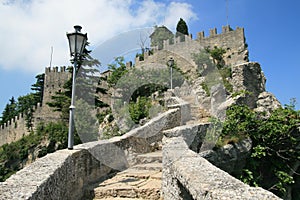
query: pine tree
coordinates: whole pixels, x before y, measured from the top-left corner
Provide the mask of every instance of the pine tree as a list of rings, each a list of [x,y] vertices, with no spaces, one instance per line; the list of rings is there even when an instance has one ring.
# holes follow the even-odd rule
[[[43,97],[44,87],[44,83],[45,75],[44,73],[42,74],[38,74],[35,78],[37,79],[35,84],[32,85],[31,90],[35,91],[34,96],[34,102],[35,104],[40,102],[41,103],[42,103]]]
[[[6,122],[10,120],[15,116],[16,116],[18,112],[17,111],[17,103],[14,97],[13,96],[10,100],[9,98],[9,102],[10,103],[6,104],[4,111],[2,113],[2,118],[0,124],[4,124]]]
[[[188,27],[185,21],[181,18],[180,18],[179,22],[177,23],[176,32],[177,30],[176,35],[176,37],[184,35],[188,35],[189,34],[188,31]]]
[[[97,68],[100,66],[100,62],[96,59],[95,59],[90,55],[91,51],[85,48],[82,56],[78,59],[77,63],[76,74],[76,85],[75,92],[76,100],[82,99],[83,100],[90,105],[95,105],[95,107],[107,107],[108,105],[102,102],[97,95],[97,92],[106,93],[106,90],[98,86],[100,81],[99,78],[99,72]],[[63,86],[64,90],[56,93],[57,94],[51,97],[53,101],[46,103],[51,107],[53,107],[55,111],[61,112],[61,118],[63,121],[67,121],[69,116],[69,107],[71,103],[72,87],[72,76]],[[73,68],[68,68],[69,72],[73,75]],[[72,58],[71,62],[74,63],[74,61]]]

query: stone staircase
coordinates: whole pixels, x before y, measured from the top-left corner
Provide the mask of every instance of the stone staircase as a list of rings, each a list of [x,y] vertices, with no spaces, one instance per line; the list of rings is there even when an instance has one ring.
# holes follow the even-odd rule
[[[162,174],[162,153],[163,152],[159,151],[138,155],[136,161],[136,165],[133,166],[124,171],[118,173],[113,177],[102,182],[96,185],[93,191],[94,200],[106,199],[107,200],[111,199],[118,200],[141,199],[158,200],[162,198],[160,194],[161,190]]]
[[[189,124],[194,124],[204,122],[208,122],[208,120],[210,116],[209,112],[202,108],[197,104],[195,100],[195,96],[192,95],[182,96],[181,98],[190,104],[190,110],[191,120],[186,123]]]
[[[157,151],[145,154],[141,154],[136,157],[136,164],[124,171],[116,173],[114,176],[99,183],[94,186],[92,190],[93,198],[91,199],[98,200],[103,199],[108,200],[112,199],[117,200],[128,200],[132,199],[136,200],[141,199],[158,200],[162,199],[161,195],[162,173],[162,154],[161,149]],[[203,122],[207,122],[210,116],[208,112],[195,103],[195,96],[186,96],[182,98],[190,104],[191,112],[191,120],[186,123],[189,124],[194,124]]]

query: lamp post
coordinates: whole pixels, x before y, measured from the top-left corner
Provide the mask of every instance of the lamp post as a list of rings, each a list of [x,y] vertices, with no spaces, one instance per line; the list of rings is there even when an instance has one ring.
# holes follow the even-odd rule
[[[170,85],[171,91],[173,89],[173,85],[172,74],[174,64],[174,60],[173,57],[170,57],[170,58],[167,63],[167,64],[170,68]]]
[[[87,34],[85,34],[81,33],[82,26],[76,25],[75,27],[74,25],[75,32],[69,33],[66,34],[69,42],[70,54],[74,59],[73,71],[72,82],[72,92],[70,110],[69,121],[68,142],[68,149],[73,149],[74,141],[74,114],[75,108],[74,104],[75,96],[75,79],[77,67],[77,62],[79,57],[81,56],[87,42]]]

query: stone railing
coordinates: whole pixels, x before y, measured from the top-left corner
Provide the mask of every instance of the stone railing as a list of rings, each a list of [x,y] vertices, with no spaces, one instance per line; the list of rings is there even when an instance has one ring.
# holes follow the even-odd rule
[[[251,187],[234,178],[227,173],[214,166],[195,152],[189,149],[183,136],[169,138],[164,136],[163,143],[163,173],[162,194],[165,200],[179,200],[192,199],[199,200],[205,199],[209,200],[216,199],[247,199],[251,200],[256,199],[281,199],[270,192],[258,187]],[[167,133],[171,134],[170,129]]]
[[[73,150],[61,150],[39,159],[10,177],[4,182],[0,183],[0,200],[15,199],[29,199],[33,200],[38,199],[81,199],[85,197],[86,190],[86,186],[94,182],[105,178],[114,171],[121,171],[129,167],[135,163],[135,155],[149,152],[153,150],[153,143],[162,137],[162,131],[168,129],[179,126],[181,122],[180,109],[176,109],[172,109],[158,116],[142,126],[129,132],[122,136],[113,138],[109,140],[105,140],[87,143],[75,146]]]

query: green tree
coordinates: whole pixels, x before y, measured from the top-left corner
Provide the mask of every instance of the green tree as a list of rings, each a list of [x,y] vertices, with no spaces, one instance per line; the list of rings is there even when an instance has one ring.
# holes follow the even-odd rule
[[[91,51],[90,51],[85,48],[82,56],[78,60],[76,72],[76,91],[75,95],[76,97],[75,101],[81,99],[90,105],[95,105],[95,107],[107,107],[108,105],[102,102],[97,95],[97,92],[106,93],[105,89],[99,87],[100,81],[103,81],[96,75],[99,75],[99,70],[97,69],[100,65],[100,62],[96,59],[95,59],[90,55]],[[52,101],[46,103],[51,107],[53,107],[55,111],[61,112],[61,119],[64,121],[68,121],[69,117],[69,107],[71,103],[72,87],[72,76],[63,86],[63,90],[58,92],[53,96],[51,97]],[[67,70],[73,75],[73,68],[69,67]],[[74,63],[74,61],[72,58],[71,62]]]
[[[226,52],[225,50],[216,46],[215,45],[213,49],[206,48],[206,51],[210,54],[213,59],[214,62],[218,69],[220,69],[224,67],[225,66],[225,62],[223,56]]]
[[[188,28],[188,27],[185,21],[181,18],[180,19],[177,24],[176,29],[176,37],[180,36],[189,35]]]
[[[17,103],[14,97],[13,96],[10,100],[9,98],[9,103],[7,104],[6,105],[3,112],[2,113],[2,119],[0,124],[4,124],[6,122],[10,120],[18,114],[17,107]]]
[[[18,113],[22,113],[25,114],[26,126],[28,130],[31,130],[33,126],[33,120],[34,106],[35,106],[37,102],[35,101],[37,100],[35,94],[33,93],[29,93],[31,94],[26,94],[28,95],[18,97]]]
[[[43,73],[44,74],[39,74],[35,77],[36,79],[36,83],[33,84],[31,88],[32,91],[36,91],[33,93],[34,97],[34,102],[33,102],[34,104],[41,103],[42,103],[43,97],[44,88],[44,84],[45,74]]]
[[[124,62],[124,57],[116,57],[114,63],[110,64],[109,65],[108,67],[111,72],[111,73],[108,78],[107,81],[110,87],[115,86],[121,77],[125,75],[128,71],[127,67],[126,69],[126,64]]]
[[[89,105],[87,102],[82,99],[78,99],[76,102],[75,122],[75,125],[76,131],[80,137],[82,142],[89,142],[94,141],[98,139],[98,132],[99,124],[97,123],[97,119],[95,111],[94,106]]]
[[[137,102],[130,102],[129,107],[129,111],[131,119],[137,124],[138,124],[140,120],[145,118],[149,117],[149,110],[151,106],[151,100],[146,97],[138,97],[136,101]]]
[[[300,162],[300,132],[299,128],[300,120],[300,112],[287,108],[280,108],[272,112],[270,117],[267,118],[261,114],[256,113],[245,106],[232,106],[227,112],[227,118],[224,124],[222,136],[223,140],[229,142],[247,137],[251,137],[253,148],[252,146],[251,155],[248,159],[240,179],[253,186],[260,186],[268,190],[285,199],[299,199],[300,196],[299,191],[299,182]]]

